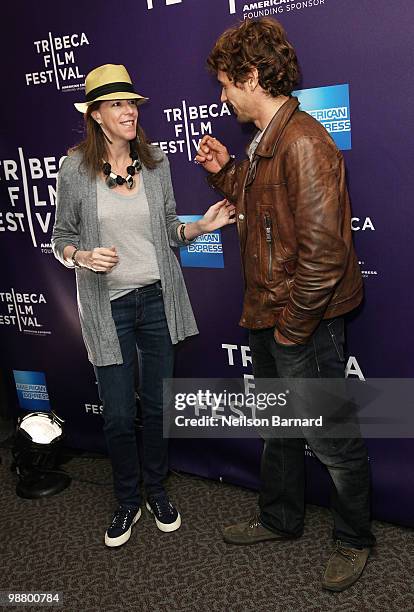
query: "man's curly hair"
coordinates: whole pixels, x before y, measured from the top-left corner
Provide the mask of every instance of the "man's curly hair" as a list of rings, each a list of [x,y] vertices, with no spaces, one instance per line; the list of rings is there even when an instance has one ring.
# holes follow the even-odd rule
[[[287,40],[285,31],[278,21],[268,18],[263,18],[258,20],[246,20],[242,23],[227,30],[219,37],[207,60],[208,68],[216,74],[220,70],[225,72],[230,80],[236,84],[246,82],[253,67],[258,70],[260,86],[271,96],[290,95],[299,78],[299,66],[294,48]]]

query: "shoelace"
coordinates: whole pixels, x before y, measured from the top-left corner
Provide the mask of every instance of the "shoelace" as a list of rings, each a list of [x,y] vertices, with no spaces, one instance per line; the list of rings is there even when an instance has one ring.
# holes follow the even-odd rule
[[[121,525],[124,530],[125,528],[130,516],[130,514],[134,512],[134,508],[123,508],[121,507],[116,511],[112,520],[111,527],[115,527],[116,526]]]
[[[338,541],[337,544],[337,551],[340,555],[353,564],[356,562],[357,558],[357,554],[352,550],[348,548],[344,547],[340,541]]]
[[[261,522],[258,515],[256,515],[252,517],[249,522],[249,527],[251,528],[255,528],[261,526]]]
[[[152,505],[156,506],[158,516],[162,516],[166,514],[174,515],[174,510],[171,503],[167,499],[163,499],[161,500],[152,500]]]

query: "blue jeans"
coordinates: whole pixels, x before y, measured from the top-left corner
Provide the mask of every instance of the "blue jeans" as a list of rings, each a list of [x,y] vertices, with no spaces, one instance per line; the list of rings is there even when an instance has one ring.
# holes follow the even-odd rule
[[[136,355],[138,350],[140,369],[139,393],[142,413],[142,476],[147,495],[157,495],[164,491],[162,482],[168,472],[168,440],[163,438],[163,378],[171,378],[173,374],[174,351],[166,321],[161,284],[157,283],[137,289],[110,303],[123,357],[123,364],[95,367],[100,397],[103,404],[104,434],[113,472],[115,498],[121,505],[140,506],[140,463],[137,445],[135,422],[136,417],[135,374]]]
[[[333,537],[355,548],[368,547],[376,543],[370,528],[370,508],[369,499],[370,479],[368,458],[365,444],[360,437],[350,438],[318,438],[306,439],[316,457],[328,468],[332,481],[332,509],[334,520]],[[258,378],[344,378],[344,322],[342,318],[322,321],[308,342],[303,345],[282,346],[274,340],[274,328],[250,331],[250,344],[254,376]],[[266,440],[261,463],[261,486],[259,499],[260,517],[262,524],[273,531],[297,538],[303,533],[305,507],[304,500],[305,474],[304,438],[271,438]]]

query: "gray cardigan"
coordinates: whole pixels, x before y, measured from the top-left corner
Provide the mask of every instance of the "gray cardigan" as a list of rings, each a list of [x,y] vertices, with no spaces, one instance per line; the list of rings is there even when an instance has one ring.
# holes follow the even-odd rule
[[[142,167],[142,173],[151,216],[151,228],[161,280],[166,317],[171,338],[173,345],[187,337],[198,333],[196,324],[180,267],[171,246],[183,246],[177,235],[177,228],[180,224],[177,215],[168,159],[159,149],[155,149],[155,154],[159,154],[161,161],[152,171]],[[52,246],[55,257],[67,267],[74,267],[63,259],[63,251],[66,245],[73,245],[82,250],[91,250],[101,245],[97,212],[97,198],[95,177],[90,176],[82,164],[82,159],[79,152],[65,158],[58,175],[57,188],[56,217],[52,235]],[[76,268],[77,296],[81,328],[89,359],[95,366],[102,366],[123,363],[120,347],[112,315],[105,273],[97,273],[85,268]]]

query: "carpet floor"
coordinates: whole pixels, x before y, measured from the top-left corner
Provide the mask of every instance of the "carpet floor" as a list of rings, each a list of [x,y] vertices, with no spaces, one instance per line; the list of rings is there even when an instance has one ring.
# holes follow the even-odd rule
[[[244,612],[272,611],[313,612],[414,611],[414,530],[377,522],[372,527],[379,543],[369,558],[363,577],[353,586],[340,594],[321,590],[321,577],[332,549],[331,534],[332,524],[329,510],[314,506],[307,506],[306,527],[303,537],[295,541],[263,543],[249,547],[226,545],[221,538],[221,527],[247,518],[256,511],[257,493],[248,490],[187,475],[171,474],[166,485],[171,498],[180,510],[183,521],[180,530],[169,534],[161,533],[146,510],[134,528],[129,542],[119,549],[107,549],[102,541],[114,509],[110,465],[106,458],[74,458],[63,467],[74,479],[70,487],[56,496],[38,500],[21,499],[15,495],[16,476],[10,470],[11,459],[9,450],[1,449],[0,480],[0,591],[57,591],[63,594],[63,605],[59,608],[69,612],[115,612],[119,611],[156,612]],[[27,605],[22,610],[37,610],[41,608]]]

